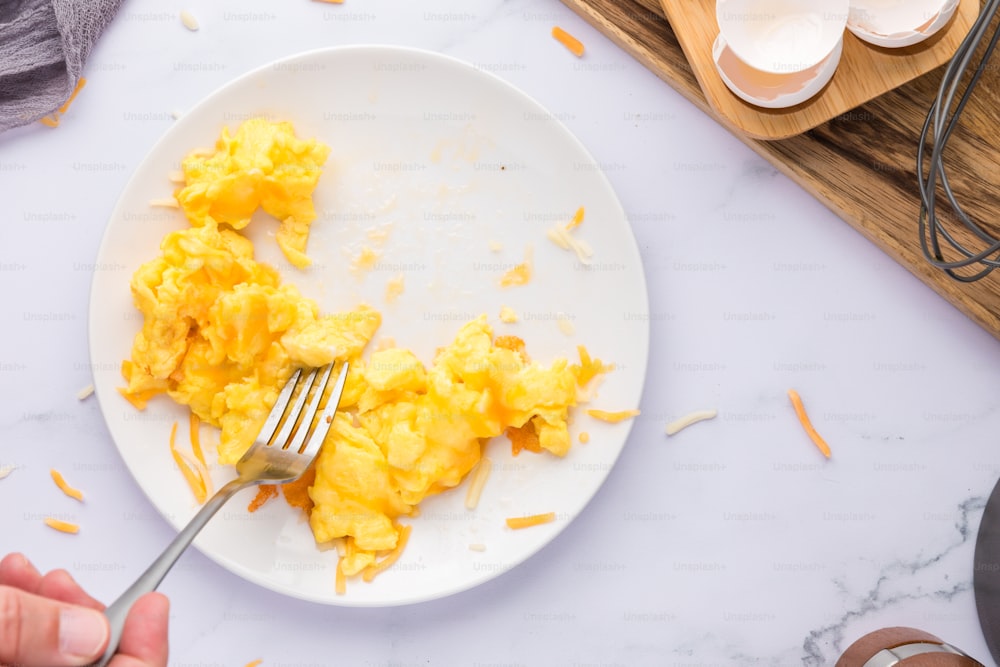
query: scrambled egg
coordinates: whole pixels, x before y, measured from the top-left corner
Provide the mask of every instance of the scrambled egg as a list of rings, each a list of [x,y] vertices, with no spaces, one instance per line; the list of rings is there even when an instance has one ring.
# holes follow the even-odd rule
[[[451,343],[439,349],[429,368],[409,350],[392,346],[362,355],[382,322],[378,312],[365,304],[344,313],[324,315],[291,284],[282,284],[275,270],[254,260],[251,242],[229,227],[241,227],[252,212],[241,192],[263,190],[289,192],[302,185],[301,171],[273,168],[267,178],[227,167],[216,173],[208,166],[232,159],[245,167],[269,162],[250,148],[269,153],[279,144],[292,145],[259,122],[249,121],[231,140],[224,132],[220,152],[205,161],[185,160],[185,172],[195,176],[179,197],[194,226],[165,236],[161,255],[143,265],[131,279],[134,303],[145,319],[122,370],[127,383],[121,393],[139,407],[161,392],[189,408],[203,421],[221,428],[219,462],[233,465],[251,445],[282,385],[296,367],[311,367],[346,359],[352,364],[340,408],[315,465],[308,522],[319,544],[345,537],[341,567],[346,575],[356,574],[399,543],[401,527],[397,519],[411,514],[424,498],[458,485],[480,460],[485,441],[506,432],[529,449],[565,456],[571,445],[566,421],[585,384],[606,368],[580,348],[580,365],[559,358],[546,367],[528,358],[518,337],[495,337],[484,315],[462,326]],[[252,135],[272,137],[268,142],[238,140]],[[296,144],[304,154],[313,149]],[[300,201],[300,210],[313,210]]]
[[[131,359],[123,364],[127,396],[140,406],[156,393],[166,393],[177,402],[188,406],[203,421],[222,428],[219,462],[233,465],[251,445],[278,392],[296,367],[320,366],[336,359],[357,359],[381,323],[380,314],[364,304],[349,312],[321,316],[315,303],[301,295],[293,285],[281,285],[276,270],[255,261],[251,242],[232,230],[219,229],[213,221],[168,234],[161,245],[161,256],[141,266],[132,278],[131,287],[135,305],[144,317],[142,329],[134,339]]]
[[[234,229],[241,229],[249,223],[252,214],[259,207],[282,222],[275,239],[292,265],[303,268],[311,263],[305,252],[310,224],[316,217],[312,197],[330,148],[314,140],[303,140],[296,137],[292,125],[286,122],[275,123],[261,118],[254,118],[243,123],[233,136],[226,127],[217,142],[215,153],[192,153],[181,163],[186,185],[175,192],[175,197],[192,225],[199,226],[214,222],[227,224]]]

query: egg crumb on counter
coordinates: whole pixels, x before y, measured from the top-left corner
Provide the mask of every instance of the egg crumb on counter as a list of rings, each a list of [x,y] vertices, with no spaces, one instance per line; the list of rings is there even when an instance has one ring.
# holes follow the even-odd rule
[[[187,184],[176,197],[192,226],[166,234],[159,255],[139,267],[131,279],[132,300],[144,319],[122,371],[126,384],[119,392],[139,410],[159,394],[191,408],[193,448],[200,421],[218,430],[218,463],[233,466],[252,445],[279,392],[296,367],[318,367],[339,359],[351,363],[346,385],[328,435],[312,468],[296,482],[280,486],[287,503],[304,511],[318,548],[338,547],[337,590],[343,588],[341,579],[359,575],[368,581],[399,559],[409,535],[419,505],[426,498],[458,486],[474,471],[466,503],[474,509],[491,468],[483,449],[489,440],[506,433],[513,447],[564,457],[572,447],[568,427],[570,409],[582,402],[588,384],[611,369],[578,345],[578,364],[559,357],[545,365],[529,358],[522,338],[495,335],[484,314],[462,324],[428,364],[390,339],[387,344],[370,345],[381,324],[381,313],[366,304],[328,315],[268,265],[255,261],[253,243],[239,233],[258,203],[282,221],[294,220],[282,249],[293,263],[302,258],[309,224],[315,216],[311,198],[327,150],[318,143],[296,140],[291,124],[255,119],[245,122],[232,138],[225,130],[214,155],[183,161]],[[171,435],[171,451],[182,471],[201,469],[204,464],[177,452]],[[278,494],[276,487],[262,486],[249,508],[253,511]],[[291,145],[305,168],[281,167]],[[263,155],[277,156],[269,168]],[[530,277],[530,246],[525,261]]]

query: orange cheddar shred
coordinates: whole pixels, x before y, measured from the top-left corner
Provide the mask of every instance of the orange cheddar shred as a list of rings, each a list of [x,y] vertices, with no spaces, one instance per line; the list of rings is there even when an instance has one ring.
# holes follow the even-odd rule
[[[584,53],[584,45],[576,38],[558,26],[552,27],[552,36],[577,57],[581,57]]]
[[[565,229],[568,231],[573,229],[581,224],[584,218],[585,210],[582,206],[577,209],[572,219],[565,225]]]
[[[822,437],[816,432],[809,419],[801,399],[796,390],[789,390],[788,395],[798,418],[804,430],[816,446],[825,457],[829,459],[831,456],[831,451],[828,445]]]
[[[169,442],[170,452],[176,464],[181,471],[187,483],[191,489],[198,503],[203,504],[207,498],[207,485],[203,474],[196,464],[189,461],[176,447],[176,441],[177,423],[175,422],[172,427]]]
[[[200,441],[200,420],[194,412],[191,412],[189,422],[189,435],[193,452],[195,457],[202,466],[207,467]]]
[[[78,94],[86,84],[86,78],[80,76],[71,94],[65,103],[56,111],[39,119],[39,122],[46,126],[54,128],[59,126],[60,122],[60,116],[66,112]]]
[[[77,524],[57,519],[46,517],[43,522],[50,527],[58,531],[70,534],[75,534],[79,532],[79,525]]]
[[[554,512],[518,517],[510,517],[506,519],[506,525],[512,529],[521,529],[539,525],[555,521],[556,516]]]
[[[51,469],[50,473],[53,480],[63,493],[81,502],[83,501],[83,495],[81,491],[70,486],[65,480],[60,472],[55,469]]]
[[[363,570],[362,577],[365,582],[371,582],[376,576],[390,567],[399,559],[406,545],[412,526],[408,525],[400,526],[399,534],[396,546],[383,558],[368,566]]]

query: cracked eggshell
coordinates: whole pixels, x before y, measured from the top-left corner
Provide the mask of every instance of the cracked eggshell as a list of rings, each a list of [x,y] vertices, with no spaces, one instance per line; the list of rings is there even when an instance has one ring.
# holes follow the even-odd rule
[[[720,32],[732,52],[747,65],[761,72],[783,75],[808,70],[825,61],[842,39],[849,13],[849,0],[716,0],[716,17]]]
[[[832,52],[821,62],[806,70],[784,74],[764,72],[751,67],[736,56],[723,37],[719,34],[713,46],[713,57],[717,71],[725,84],[736,96],[752,105],[769,109],[787,108],[806,101],[818,94],[832,78],[839,64],[843,45],[842,39],[835,44]]]
[[[851,0],[847,28],[858,38],[875,45],[887,48],[900,48],[913,45],[928,39],[948,23],[959,6],[960,0]]]

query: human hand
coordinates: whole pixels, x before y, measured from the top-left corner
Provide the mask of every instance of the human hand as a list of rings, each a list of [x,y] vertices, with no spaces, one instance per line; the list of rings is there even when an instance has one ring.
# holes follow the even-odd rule
[[[107,646],[110,630],[103,613],[104,605],[87,594],[65,570],[53,570],[43,576],[22,554],[12,553],[0,560],[0,666],[35,667],[64,667],[89,665],[100,658]],[[167,667],[167,652],[169,601],[160,593],[149,593],[138,600],[129,612],[118,650],[108,667]]]

